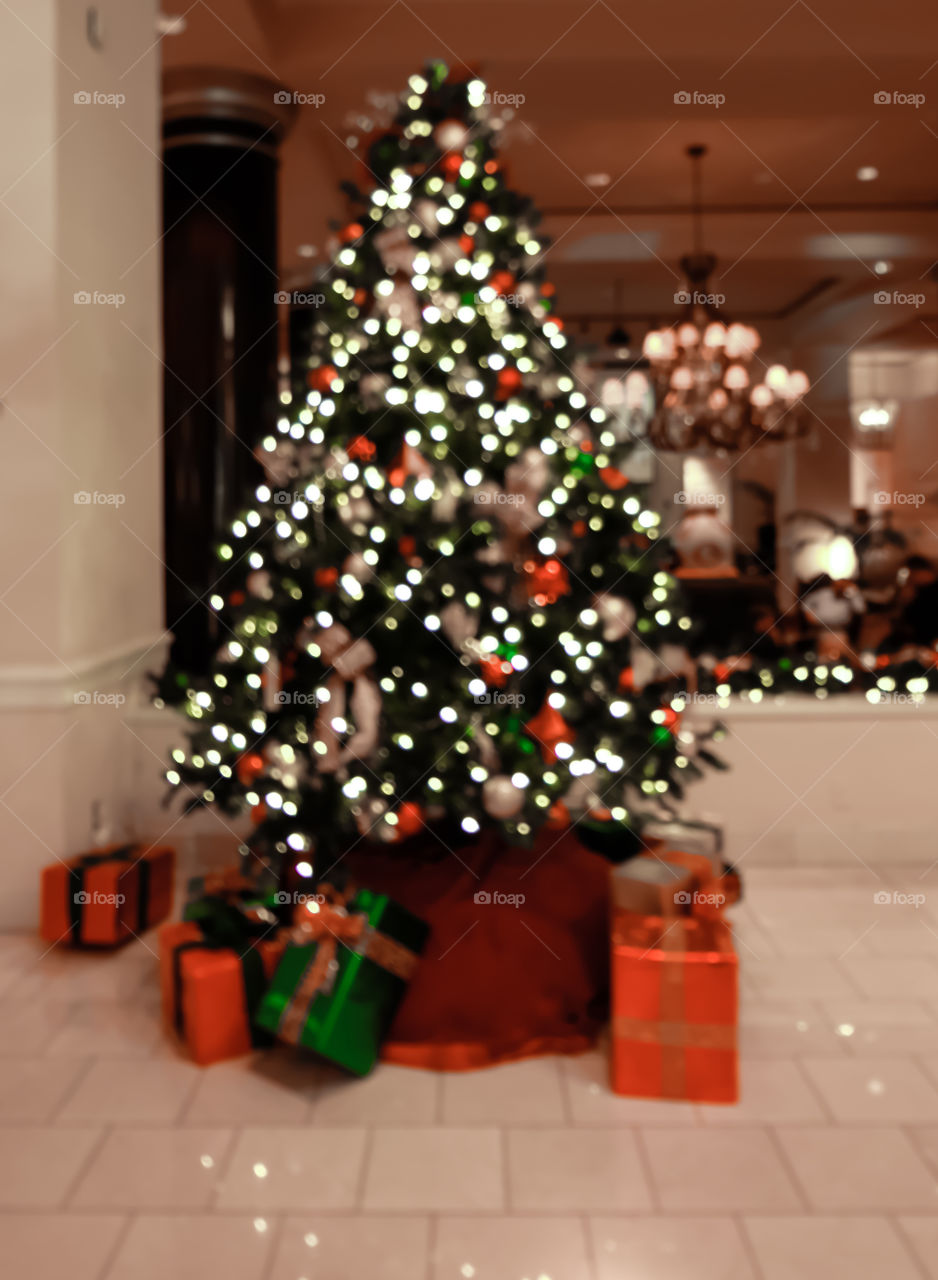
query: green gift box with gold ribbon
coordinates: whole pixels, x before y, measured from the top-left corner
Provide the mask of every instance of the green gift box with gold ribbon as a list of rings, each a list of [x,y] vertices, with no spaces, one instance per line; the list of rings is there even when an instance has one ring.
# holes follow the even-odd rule
[[[355,1074],[365,1076],[374,1066],[384,1039],[426,941],[429,926],[385,895],[361,889],[344,902],[312,901],[305,910],[255,1016],[256,1024],[283,1041],[312,1051]]]

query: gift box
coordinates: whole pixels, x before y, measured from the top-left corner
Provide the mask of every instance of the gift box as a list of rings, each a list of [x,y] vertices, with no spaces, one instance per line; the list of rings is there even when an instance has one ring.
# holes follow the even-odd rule
[[[659,856],[637,856],[611,870],[611,896],[614,909],[643,915],[670,916],[689,914],[693,895],[698,886],[698,879],[694,870],[670,861],[667,854]]]
[[[217,904],[221,903],[235,909],[245,917],[249,927],[275,925],[285,917],[289,919],[292,914],[291,902],[294,896],[271,889],[266,891],[256,882],[244,876],[237,867],[222,872],[190,878],[187,885],[186,902],[183,911],[183,920],[197,922],[214,919]],[[261,933],[264,931],[263,927],[254,931]]]
[[[272,934],[261,938],[248,938],[227,946],[221,936],[210,936],[198,922],[190,921],[166,925],[160,930],[159,944],[162,1005],[165,1023],[183,1038],[194,1061],[202,1066],[243,1055],[259,1044],[270,1042],[254,1025],[254,1015],[284,949],[284,942]]]
[[[426,940],[429,926],[386,896],[362,889],[341,905],[314,903],[297,937],[301,939],[287,948],[257,1014],[257,1024],[286,1042],[312,1051],[355,1074],[364,1075],[370,1071]]]
[[[41,878],[40,935],[46,942],[88,946],[114,946],[142,933],[168,916],[172,908],[176,852],[170,847],[127,844],[97,849],[44,867]]]
[[[706,857],[711,861],[712,874],[718,875],[722,868],[723,833],[720,827],[710,822],[670,819],[666,820],[649,820],[642,825],[642,836],[647,841],[651,840],[663,844],[666,848]]]
[[[683,1100],[708,1103],[734,1103],[738,1097],[737,1060],[738,964],[729,924],[723,918],[642,917],[616,911],[612,931],[612,1030],[611,1085],[614,1092],[628,1096]]]

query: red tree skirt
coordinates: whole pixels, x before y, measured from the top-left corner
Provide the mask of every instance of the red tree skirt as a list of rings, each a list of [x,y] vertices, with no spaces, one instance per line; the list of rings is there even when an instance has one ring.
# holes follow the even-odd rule
[[[582,847],[573,832],[542,831],[534,850],[497,847],[489,840],[429,859],[421,853],[360,847],[346,857],[357,883],[388,894],[429,923],[432,929],[422,958],[384,1046],[384,1061],[439,1070],[465,1070],[544,1053],[579,1053],[591,1047],[608,1014],[609,929],[608,924],[608,862]],[[498,897],[523,894],[523,902]]]

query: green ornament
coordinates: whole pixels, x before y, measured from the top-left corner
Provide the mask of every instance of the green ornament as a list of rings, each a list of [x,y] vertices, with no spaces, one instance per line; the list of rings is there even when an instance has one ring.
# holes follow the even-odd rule
[[[179,672],[175,676],[175,682],[179,687],[184,688],[189,684],[188,676],[185,673]]]
[[[786,657],[782,657],[778,664],[780,669],[787,671],[792,669],[792,660]]]
[[[651,740],[654,745],[660,746],[664,745],[672,740],[672,736],[669,729],[663,726],[655,726],[652,731],[651,736]]]
[[[534,751],[534,744],[527,738],[521,739],[519,744],[521,751],[527,754],[532,754]]]
[[[462,305],[471,306],[475,306],[477,302],[477,298],[476,294],[470,291],[471,292],[464,292],[460,297],[460,301]]]

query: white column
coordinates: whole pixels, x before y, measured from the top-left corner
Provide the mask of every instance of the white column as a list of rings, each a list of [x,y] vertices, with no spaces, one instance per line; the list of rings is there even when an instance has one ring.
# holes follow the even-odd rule
[[[135,801],[126,784],[139,745],[126,717],[147,672],[162,663],[161,534],[159,55],[155,0],[103,7],[103,24],[88,35],[85,6],[56,0],[12,0],[0,10],[0,56],[3,138],[0,154],[0,244],[5,304],[0,315],[0,391],[4,444],[0,483],[0,842],[4,854],[0,928],[29,928],[35,921],[39,870],[44,863],[87,847],[94,826],[109,828],[115,839],[136,834]],[[159,763],[152,758],[154,785],[158,785]]]

